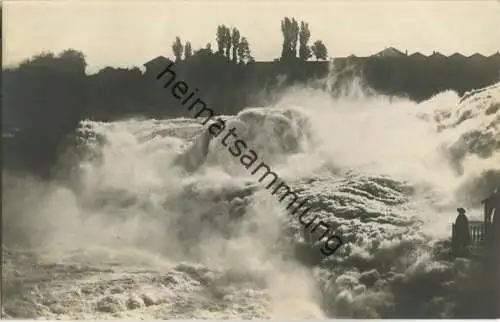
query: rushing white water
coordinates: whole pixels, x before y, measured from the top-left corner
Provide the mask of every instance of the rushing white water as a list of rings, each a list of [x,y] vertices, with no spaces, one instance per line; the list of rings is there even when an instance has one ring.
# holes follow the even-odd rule
[[[155,120],[131,120],[109,123],[83,122],[79,136],[82,142],[65,161],[72,169],[61,173],[62,180],[48,184],[4,173],[4,232],[10,246],[4,254],[6,265],[5,313],[13,317],[86,318],[135,317],[149,318],[298,317],[329,317],[452,316],[456,305],[454,295],[467,263],[445,259],[446,245],[440,241],[449,238],[457,206],[467,207],[469,217],[480,216],[478,201],[500,183],[500,83],[461,101],[454,92],[444,92],[421,104],[375,95],[366,96],[356,87],[338,98],[313,89],[291,89],[273,106],[246,109],[234,117],[223,117],[237,126],[237,132],[279,176],[312,204],[311,212],[330,224],[346,243],[331,257],[322,256],[317,246],[307,244],[301,224],[285,208],[220,142],[221,136],[211,142],[206,155],[200,134],[207,129],[196,119]]]

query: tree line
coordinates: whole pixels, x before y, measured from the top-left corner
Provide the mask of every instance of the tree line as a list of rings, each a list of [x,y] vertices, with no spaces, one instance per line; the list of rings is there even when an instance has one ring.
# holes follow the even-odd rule
[[[283,36],[283,42],[281,54],[281,61],[288,61],[298,59],[302,61],[306,61],[314,55],[317,60],[326,60],[328,56],[327,48],[321,40],[316,40],[311,47],[308,44],[311,37],[311,33],[309,28],[309,24],[303,21],[300,22],[300,28],[298,22],[293,18],[285,17],[281,22],[281,29]],[[298,53],[298,57],[297,54],[297,44],[299,44]]]
[[[295,18],[285,17],[281,22],[281,30],[283,37],[283,44],[280,58],[278,60],[287,62],[295,60],[306,61],[314,56],[316,60],[326,60],[328,57],[328,51],[325,44],[321,40],[317,40],[311,45],[309,45],[311,34],[308,23],[303,21],[298,22]],[[231,28],[223,24],[217,26],[216,36],[217,50],[215,54],[226,58],[235,63],[243,64],[250,63],[255,61],[251,53],[250,46],[247,37],[242,36],[239,30],[235,27]],[[190,41],[182,42],[181,38],[177,36],[171,46],[175,61],[187,60],[193,56],[193,49]],[[210,43],[207,43],[206,47],[195,51],[194,54],[199,54],[203,52],[213,54]],[[297,56],[297,44],[299,47]]]

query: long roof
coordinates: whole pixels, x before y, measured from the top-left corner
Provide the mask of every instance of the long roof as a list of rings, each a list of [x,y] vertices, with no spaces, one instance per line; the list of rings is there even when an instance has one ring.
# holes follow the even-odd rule
[[[158,56],[143,64],[145,66],[152,64],[164,62],[165,61],[169,59],[165,57],[160,55],[161,56]]]
[[[493,191],[493,194],[481,201],[481,204],[493,202],[499,200],[500,200],[500,186],[499,189],[498,187],[494,193]]]
[[[428,57],[437,58],[446,58],[446,56],[441,53],[440,53],[436,51],[435,51]]]
[[[461,58],[466,58],[464,55],[457,52],[449,56],[449,58],[458,58],[463,59]]]
[[[483,59],[487,58],[483,55],[478,53],[475,53],[471,55],[467,58],[479,58]]]
[[[388,47],[383,50],[375,54],[374,56],[404,56],[406,55],[402,52],[393,47]]]
[[[416,52],[410,55],[409,56],[409,57],[420,58],[424,58],[428,57],[423,54],[419,52]]]

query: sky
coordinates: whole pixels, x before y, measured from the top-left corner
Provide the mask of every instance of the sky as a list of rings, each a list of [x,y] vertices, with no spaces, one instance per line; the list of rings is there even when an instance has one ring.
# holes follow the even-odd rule
[[[488,56],[500,50],[500,0],[450,1],[423,0],[417,1],[394,0],[390,1],[365,0],[337,1],[198,1],[95,1],[40,1],[8,0],[3,3],[3,31],[4,35],[3,66],[12,66],[38,53],[49,51],[57,53],[69,48],[80,50],[85,54],[88,66],[86,71],[92,73],[106,66],[123,67],[138,66],[159,55],[172,57],[171,45],[176,36],[191,42],[194,50],[211,42],[213,50],[217,48],[215,37],[217,26],[221,24],[239,29],[242,36],[247,37],[252,54],[257,61],[272,60],[280,56],[282,41],[280,22],[285,16],[308,22],[311,33],[311,43],[319,39],[325,43],[331,57],[344,57],[350,55],[369,56],[391,45],[410,54],[417,51],[427,54],[437,51],[447,55],[459,52],[468,55],[478,52]]]

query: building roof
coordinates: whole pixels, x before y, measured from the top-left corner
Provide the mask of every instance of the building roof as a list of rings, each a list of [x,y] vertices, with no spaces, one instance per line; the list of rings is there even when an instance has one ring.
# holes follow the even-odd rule
[[[481,204],[488,204],[496,202],[499,202],[500,198],[500,187],[498,187],[493,193],[493,194],[481,201]]]
[[[468,58],[483,59],[487,58],[484,55],[477,53],[474,54],[469,56]]]
[[[402,52],[398,50],[393,47],[389,47],[375,54],[374,56],[383,57],[391,57],[404,56],[406,55]]]
[[[429,57],[436,58],[441,58],[439,59],[446,58],[446,56],[438,52],[434,51]]]
[[[427,57],[423,54],[419,52],[416,52],[412,54],[408,57],[417,58],[425,58]]]
[[[491,58],[500,59],[500,53],[498,50],[497,52],[489,56],[488,58]]]
[[[169,59],[163,56],[159,56],[155,58],[143,64],[143,65],[147,67],[149,65],[162,63],[169,60]]]
[[[449,56],[449,58],[456,59],[462,59],[466,58],[465,56],[457,52]]]

